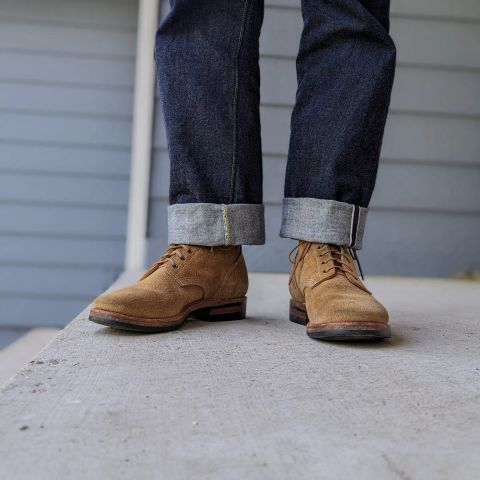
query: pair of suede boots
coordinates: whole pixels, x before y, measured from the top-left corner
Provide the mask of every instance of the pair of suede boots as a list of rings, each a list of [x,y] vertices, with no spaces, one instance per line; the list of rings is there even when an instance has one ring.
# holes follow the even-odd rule
[[[246,295],[248,287],[248,274],[240,246],[211,247],[188,245],[171,245],[165,254],[133,286],[104,294],[93,303],[89,319],[94,322],[116,328],[145,332],[162,332],[178,328],[190,317],[208,320],[244,319],[246,315]],[[300,241],[298,246],[289,281],[290,297],[290,320],[306,326],[308,335],[313,338],[327,340],[372,340],[390,337],[387,311],[371,294],[359,277],[356,260],[349,249],[333,245]]]

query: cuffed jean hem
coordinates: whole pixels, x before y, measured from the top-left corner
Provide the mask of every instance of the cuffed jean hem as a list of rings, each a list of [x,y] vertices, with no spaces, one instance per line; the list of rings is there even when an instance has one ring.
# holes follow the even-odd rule
[[[265,243],[264,204],[228,204],[202,203],[187,203],[185,204],[173,204],[168,207],[168,239],[169,243],[211,246],[230,245],[259,245]]]
[[[362,242],[368,209],[351,204],[337,201],[311,198],[284,198],[283,203],[282,225],[280,235],[282,237],[321,243],[326,243],[349,247],[359,250],[362,246]]]

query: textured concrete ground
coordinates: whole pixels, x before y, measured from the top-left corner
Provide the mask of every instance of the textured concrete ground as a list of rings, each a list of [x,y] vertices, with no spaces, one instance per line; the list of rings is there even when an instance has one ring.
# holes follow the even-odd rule
[[[22,335],[13,342],[0,351],[0,386],[22,368],[59,333],[59,329],[53,328],[37,328],[29,330]]]
[[[46,349],[4,388],[0,396],[0,468],[2,480],[25,479],[222,479],[475,479],[480,469],[480,284],[449,280],[375,279],[367,282],[391,311],[394,336],[387,342],[365,345],[329,344],[308,339],[303,327],[287,322],[288,299],[285,275],[253,274],[249,296],[249,318],[244,321],[212,323],[191,321],[179,331],[154,335],[122,333],[87,322],[85,311]]]

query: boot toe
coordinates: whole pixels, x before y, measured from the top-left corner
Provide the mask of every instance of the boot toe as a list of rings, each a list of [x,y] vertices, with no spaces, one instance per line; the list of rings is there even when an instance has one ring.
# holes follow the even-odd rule
[[[99,297],[92,303],[92,310],[100,310],[112,313],[116,313],[126,315],[133,315],[138,312],[141,301],[137,292],[132,292],[133,288],[127,288],[105,293]]]
[[[381,303],[369,294],[360,294],[357,299],[352,296],[348,298],[334,297],[320,301],[316,298],[306,304],[308,317],[307,334],[311,337],[316,339],[345,341],[374,340],[390,337],[391,333],[388,323],[388,313]]]
[[[357,299],[346,299],[342,297],[334,297],[327,300],[320,301],[319,299],[315,299],[311,302],[307,302],[307,310],[309,318],[312,323],[370,322],[387,324],[389,319],[388,313],[383,305],[370,295],[366,294]]]
[[[92,311],[101,311],[116,315],[121,315],[139,319],[167,319],[179,315],[190,302],[201,298],[201,290],[197,287],[186,287],[181,290],[174,284],[164,286],[163,290],[154,290],[137,285],[106,293],[97,298],[92,307]]]

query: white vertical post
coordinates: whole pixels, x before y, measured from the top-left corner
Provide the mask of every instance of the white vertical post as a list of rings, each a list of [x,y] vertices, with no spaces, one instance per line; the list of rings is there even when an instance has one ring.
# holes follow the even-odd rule
[[[155,86],[155,64],[153,56],[155,35],[158,21],[159,5],[159,0],[139,0],[138,27],[136,53],[136,62],[132,135],[132,143],[131,166],[126,245],[125,270],[138,270],[143,269],[145,265],[148,212],[150,169],[152,150],[152,135],[154,112]]]

